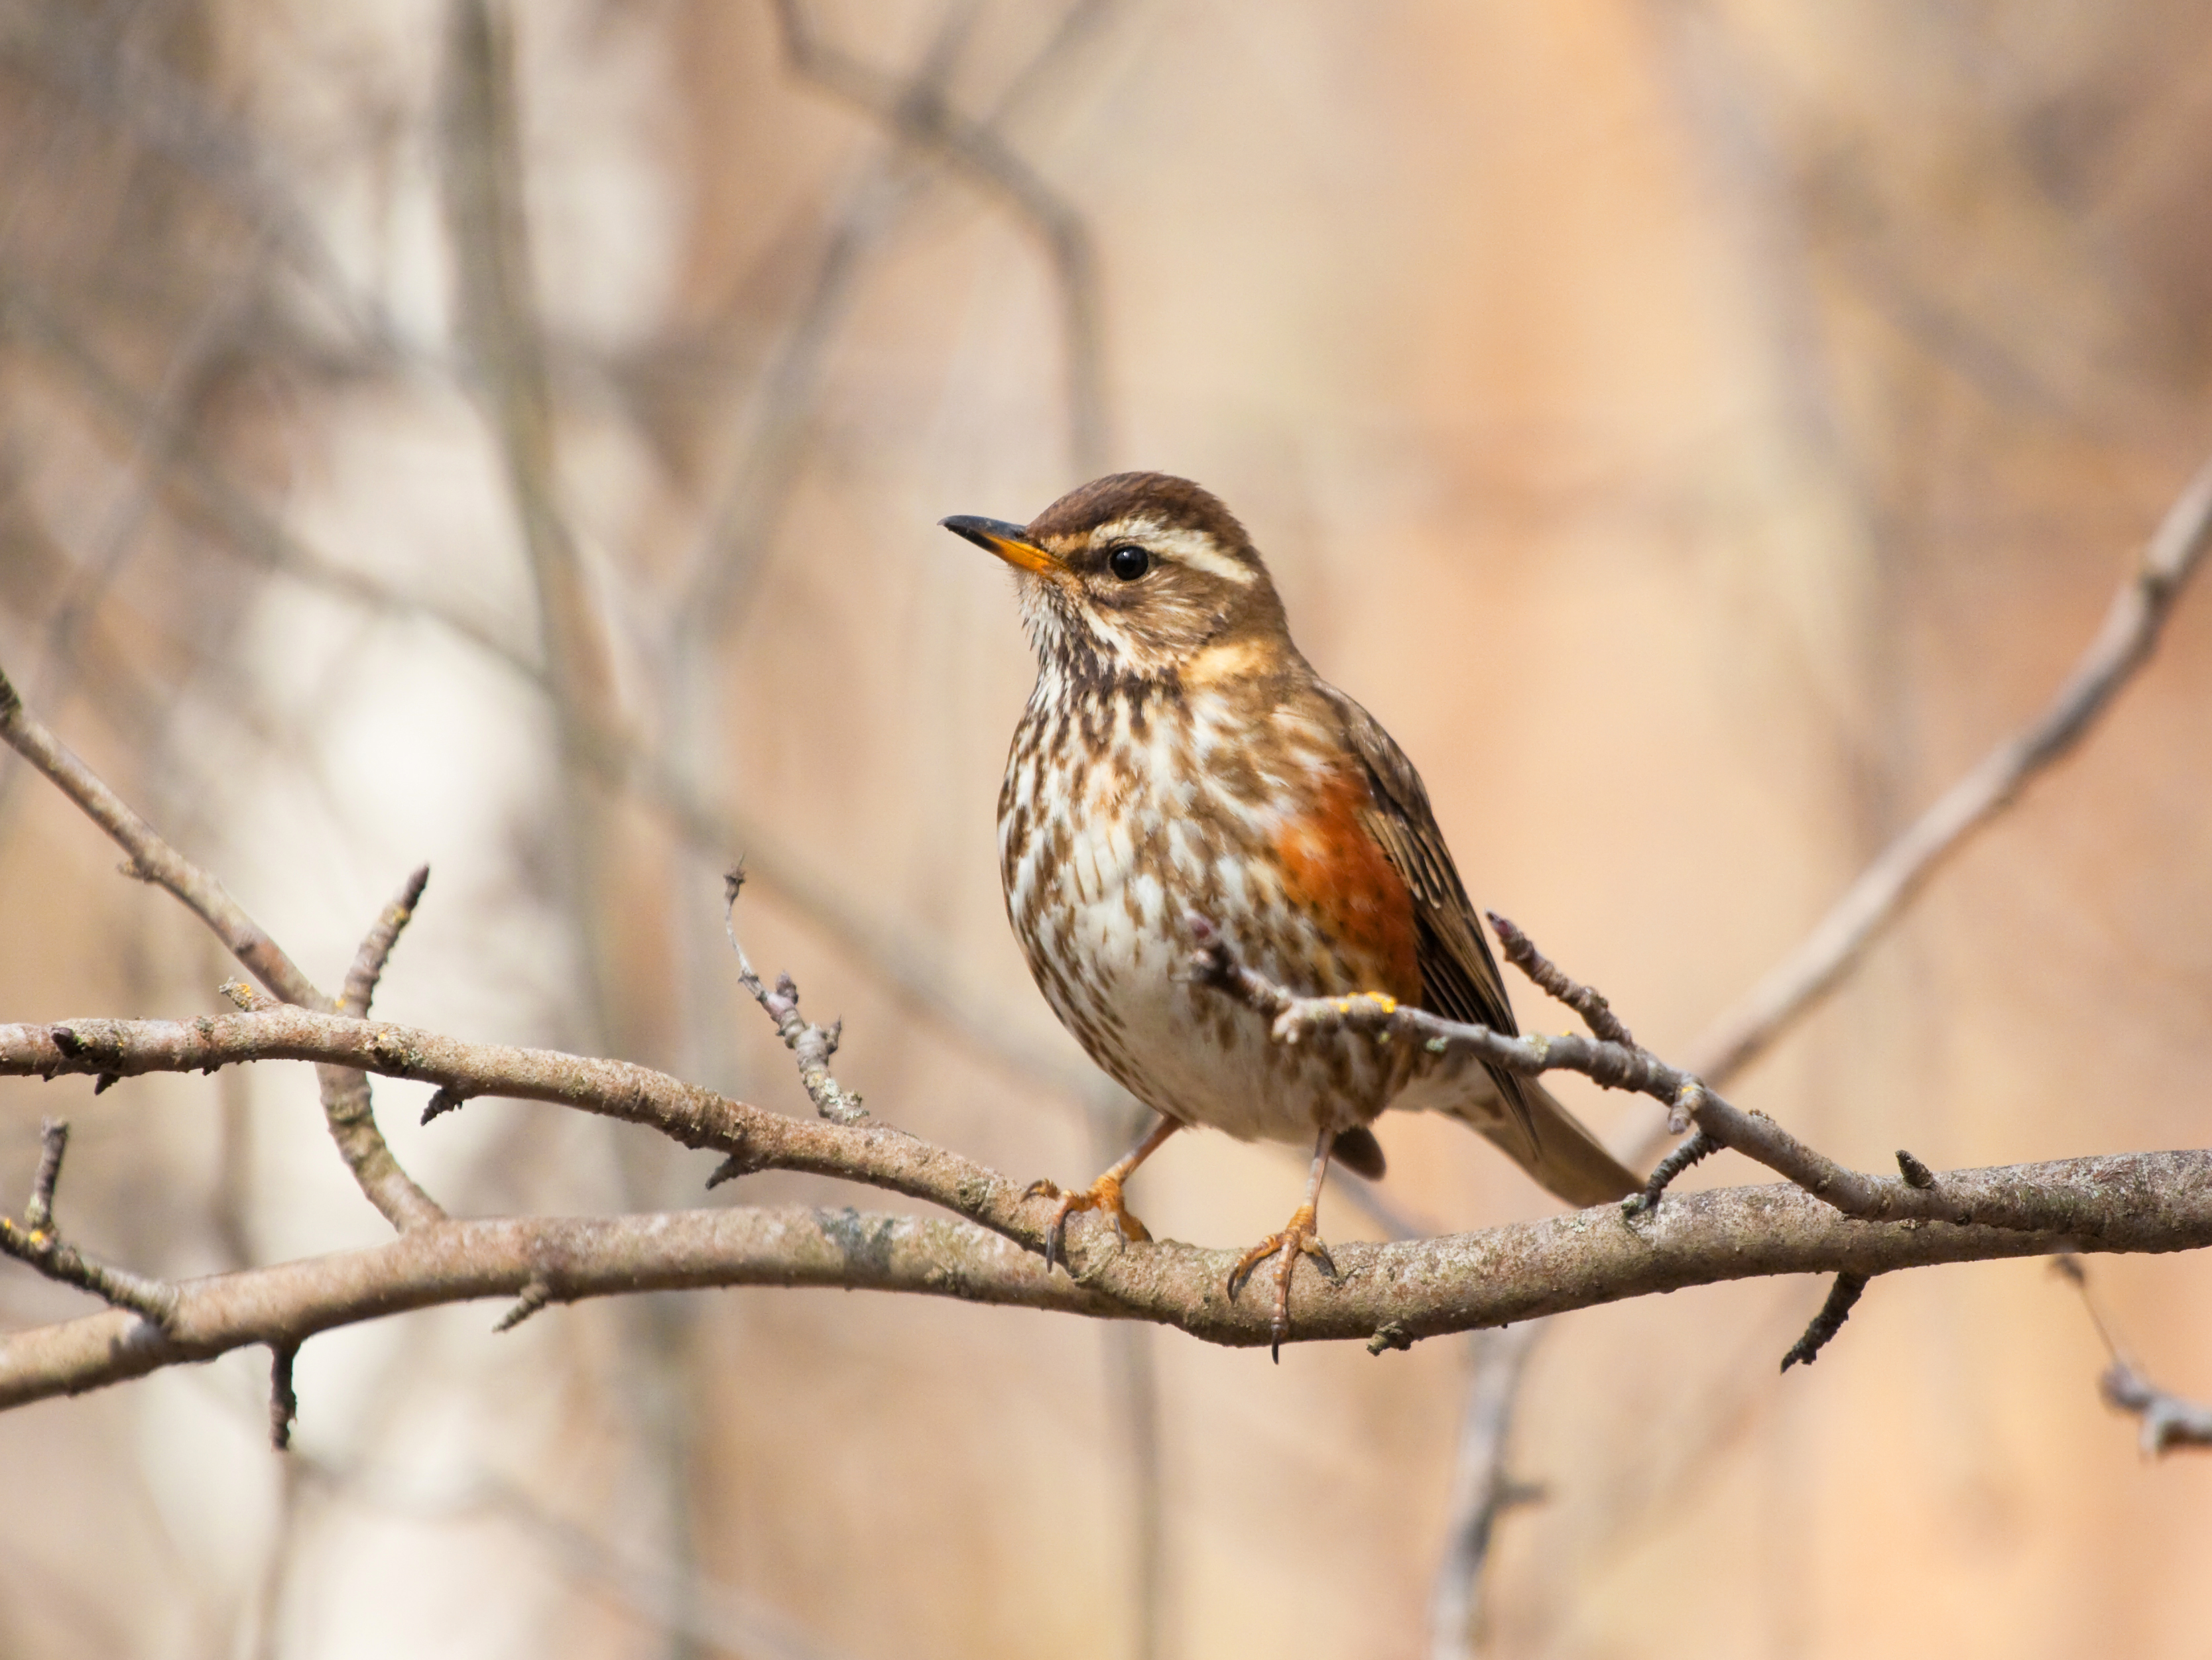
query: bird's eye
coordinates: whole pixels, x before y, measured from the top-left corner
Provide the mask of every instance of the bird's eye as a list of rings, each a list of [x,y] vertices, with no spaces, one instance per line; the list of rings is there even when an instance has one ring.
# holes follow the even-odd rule
[[[1124,582],[1134,581],[1144,576],[1150,567],[1150,555],[1144,547],[1133,544],[1121,544],[1111,549],[1107,559],[1108,568],[1115,578]]]

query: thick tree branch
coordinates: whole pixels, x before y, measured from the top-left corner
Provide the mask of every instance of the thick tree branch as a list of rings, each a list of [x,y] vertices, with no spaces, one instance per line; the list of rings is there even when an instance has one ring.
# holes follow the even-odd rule
[[[765,1284],[884,1290],[1170,1324],[1204,1341],[1249,1348],[1271,1342],[1270,1311],[1228,1302],[1221,1284],[1237,1253],[1161,1241],[1084,1255],[1077,1278],[1046,1274],[1028,1253],[1042,1251],[1042,1217],[1006,1220],[1001,1201],[1019,1190],[996,1172],[886,1132],[785,1120],[800,1135],[847,1143],[849,1177],[887,1186],[937,1185],[884,1167],[885,1144],[902,1141],[923,1153],[957,1203],[964,1179],[975,1209],[1019,1244],[962,1221],[822,1209],[748,1208],[613,1218],[438,1221],[363,1250],[183,1283],[166,1330],[130,1314],[107,1313],[0,1339],[0,1408],[105,1385],[252,1344],[281,1347],[340,1325],[447,1302],[518,1295],[543,1282],[552,1301],[670,1288]],[[1418,1243],[1336,1247],[1343,1282],[1300,1300],[1292,1340],[1366,1340],[1387,1330],[1395,1348],[1425,1337],[1691,1286],[1778,1274],[1885,1272],[1909,1267],[2081,1250],[2159,1252],[2212,1245],[2212,1153],[2173,1151],[1954,1173],[1946,1179],[1979,1189],[2029,1184],[2074,1193],[2095,1230],[2067,1239],[2002,1228],[1853,1221],[1790,1186],[1710,1190],[1673,1202],[1648,1223],[1631,1229],[1610,1207]]]
[[[324,1011],[337,1007],[228,894],[221,882],[183,857],[23,706],[3,669],[0,669],[0,739],[3,739],[113,839],[130,857],[125,873],[166,889],[206,924],[237,960],[277,998],[304,1008]],[[444,1212],[399,1166],[375,1123],[366,1077],[356,1072],[325,1069],[318,1076],[326,1121],[343,1157],[364,1194],[394,1227],[404,1228],[441,1217]]]
[[[303,1059],[434,1082],[464,1093],[544,1100],[659,1129],[685,1144],[736,1154],[749,1169],[796,1169],[860,1182],[936,1203],[966,1221],[911,1221],[839,1212],[728,1211],[678,1217],[429,1223],[374,1250],[182,1285],[167,1330],[83,1322],[24,1335],[0,1347],[0,1403],[102,1384],[244,1343],[293,1344],[331,1325],[461,1298],[520,1295],[542,1284],[548,1300],[688,1285],[781,1283],[901,1290],[1162,1322],[1210,1342],[1243,1346],[1270,1342],[1270,1312],[1229,1302],[1222,1284],[1234,1254],[1171,1243],[1117,1245],[1100,1234],[1079,1251],[1073,1280],[1048,1275],[1020,1254],[1042,1251],[1051,1206],[1000,1172],[876,1123],[851,1126],[775,1116],[630,1063],[460,1041],[428,1033],[284,1006],[185,1021],[83,1021],[0,1027],[0,1075],[196,1070],[252,1060]],[[1343,1282],[1302,1302],[1291,1336],[1304,1341],[1390,1336],[1387,1346],[1698,1283],[1784,1273],[1875,1274],[1932,1263],[2081,1251],[2166,1251],[2212,1245],[2212,1152],[2126,1154],[1942,1175],[1937,1190],[1966,1216],[2039,1215],[2064,1224],[2047,1230],[1912,1218],[1865,1222],[1795,1188],[1732,1189],[1680,1198],[1632,1224],[1611,1206],[1451,1239],[1338,1251]]]

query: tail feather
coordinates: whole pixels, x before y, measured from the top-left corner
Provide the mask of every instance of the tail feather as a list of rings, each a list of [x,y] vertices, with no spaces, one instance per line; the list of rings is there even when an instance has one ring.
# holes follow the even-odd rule
[[[1586,1207],[1620,1199],[1641,1188],[1644,1182],[1619,1161],[1588,1128],[1535,1079],[1505,1072],[1468,1077],[1439,1107],[1472,1127],[1506,1153],[1549,1192],[1571,1205]]]

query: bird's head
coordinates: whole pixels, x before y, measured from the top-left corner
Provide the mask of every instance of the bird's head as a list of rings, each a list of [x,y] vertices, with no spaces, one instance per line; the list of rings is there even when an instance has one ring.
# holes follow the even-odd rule
[[[1017,571],[1024,618],[1042,666],[1076,681],[1171,678],[1198,669],[1266,671],[1290,651],[1283,609],[1264,565],[1243,526],[1215,496],[1189,481],[1157,473],[1122,473],[1097,479],[1061,497],[1026,526],[964,515],[944,519],[943,525],[996,555]]]

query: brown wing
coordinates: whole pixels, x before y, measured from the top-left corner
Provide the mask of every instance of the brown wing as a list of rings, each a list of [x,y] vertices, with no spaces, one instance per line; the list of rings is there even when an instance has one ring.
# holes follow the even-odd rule
[[[1424,785],[1413,764],[1378,722],[1352,699],[1325,683],[1319,688],[1341,716],[1346,732],[1367,767],[1371,805],[1363,817],[1366,829],[1407,883],[1415,903],[1425,1007],[1433,1013],[1507,1033],[1518,1033],[1504,981],[1436,821]],[[1597,1203],[1634,1191],[1642,1183],[1607,1153],[1595,1137],[1535,1080],[1499,1067],[1487,1069],[1511,1118],[1468,1115],[1468,1120],[1558,1197],[1578,1206]]]

